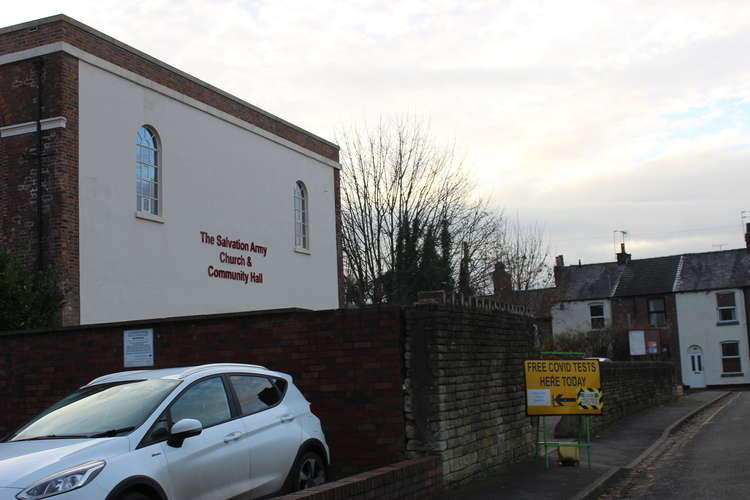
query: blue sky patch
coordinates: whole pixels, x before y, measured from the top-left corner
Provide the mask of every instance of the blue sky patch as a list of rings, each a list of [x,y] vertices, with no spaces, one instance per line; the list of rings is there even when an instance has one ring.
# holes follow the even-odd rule
[[[700,107],[694,107],[684,111],[666,114],[662,116],[675,124],[669,136],[670,139],[692,139],[706,135],[718,133],[722,130],[736,128],[750,128],[750,102],[744,102],[739,98],[721,100],[709,105]]]

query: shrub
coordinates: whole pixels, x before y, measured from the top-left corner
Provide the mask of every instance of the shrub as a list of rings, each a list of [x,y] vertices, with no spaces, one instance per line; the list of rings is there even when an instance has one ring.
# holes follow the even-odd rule
[[[545,351],[572,352],[584,352],[587,357],[606,357],[615,360],[627,359],[627,347],[623,342],[622,337],[617,335],[610,330],[597,330],[599,331],[576,332],[568,332],[556,334],[545,342],[543,349]]]
[[[0,330],[8,330],[53,327],[59,322],[59,313],[65,298],[65,290],[62,285],[59,272],[50,267],[43,270],[29,270],[24,267],[5,251],[0,251]]]

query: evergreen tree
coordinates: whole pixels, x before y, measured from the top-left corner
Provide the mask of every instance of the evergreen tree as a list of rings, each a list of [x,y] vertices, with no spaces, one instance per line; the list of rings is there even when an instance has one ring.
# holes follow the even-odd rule
[[[438,266],[439,289],[443,289],[452,292],[454,287],[453,271],[451,263],[452,239],[447,219],[443,217],[441,224],[440,241],[441,253]]]
[[[418,286],[416,292],[421,291],[434,290],[442,288],[441,284],[440,267],[440,258],[437,253],[435,233],[434,227],[430,226],[425,229],[422,245],[421,257],[419,265],[417,284]]]
[[[473,296],[473,291],[471,287],[469,265],[470,262],[468,245],[465,241],[462,246],[462,255],[459,272],[458,292],[466,297]]]
[[[386,273],[383,277],[383,281],[386,286],[385,295],[388,302],[396,304],[410,304],[415,300],[418,286],[420,255],[419,242],[422,236],[422,228],[418,219],[411,221],[405,219],[400,222],[398,232],[394,260],[393,270]]]

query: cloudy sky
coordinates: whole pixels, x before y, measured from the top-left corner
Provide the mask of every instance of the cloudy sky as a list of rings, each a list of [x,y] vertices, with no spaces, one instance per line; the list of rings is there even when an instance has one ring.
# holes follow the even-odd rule
[[[340,127],[390,116],[410,115],[429,121],[434,136],[454,143],[476,175],[483,192],[508,214],[545,227],[553,254],[565,254],[566,263],[613,260],[613,230],[627,230],[627,246],[635,258],[743,247],[741,211],[746,211],[750,223],[750,3],[746,1],[524,1],[444,0],[384,2],[361,0],[335,2],[211,0],[152,0],[148,2],[36,0],[5,5],[1,25],[10,25],[59,13],[66,14],[319,135],[333,140]]]

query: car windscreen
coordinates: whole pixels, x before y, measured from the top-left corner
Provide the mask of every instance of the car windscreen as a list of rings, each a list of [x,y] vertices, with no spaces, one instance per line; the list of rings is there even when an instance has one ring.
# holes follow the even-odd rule
[[[127,433],[140,426],[164,399],[180,382],[176,380],[148,379],[90,386],[84,387],[63,399],[37,416],[10,437],[7,441],[84,437],[109,437]]]

